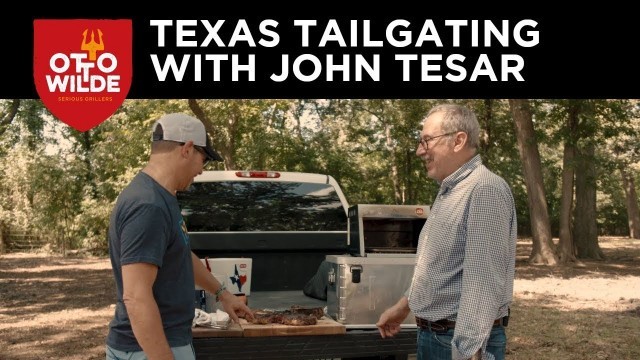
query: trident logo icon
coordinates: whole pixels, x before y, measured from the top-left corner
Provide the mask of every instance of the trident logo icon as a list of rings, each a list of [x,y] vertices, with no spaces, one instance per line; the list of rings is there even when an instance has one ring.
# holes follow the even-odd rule
[[[81,47],[81,50],[85,50],[89,52],[89,61],[96,61],[96,52],[104,50],[103,35],[102,31],[99,29],[97,30],[99,37],[99,42],[95,42],[95,35],[93,29],[91,32],[91,40],[88,42],[86,41],[88,29],[85,29],[83,33],[83,39]]]

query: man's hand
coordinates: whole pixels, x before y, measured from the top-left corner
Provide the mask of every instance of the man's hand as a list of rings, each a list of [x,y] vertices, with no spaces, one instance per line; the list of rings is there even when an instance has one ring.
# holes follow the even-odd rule
[[[239,317],[243,317],[249,321],[253,320],[253,314],[250,308],[246,305],[242,299],[230,293],[230,292],[226,290],[218,297],[224,309],[224,311],[228,313],[230,317],[235,323],[239,324]]]
[[[410,312],[408,305],[408,300],[406,297],[402,297],[397,303],[383,312],[380,317],[376,325],[378,328],[382,338],[391,337],[395,336],[401,329],[401,325]]]

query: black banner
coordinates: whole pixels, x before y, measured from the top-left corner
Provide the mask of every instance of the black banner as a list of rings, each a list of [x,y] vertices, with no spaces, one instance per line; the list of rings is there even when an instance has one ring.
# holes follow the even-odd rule
[[[640,98],[640,69],[636,46],[638,35],[637,21],[632,11],[615,9],[591,11],[587,16],[536,9],[503,15],[491,12],[462,14],[454,9],[432,11],[394,10],[392,14],[329,15],[323,12],[305,11],[284,16],[279,11],[252,12],[251,16],[240,13],[201,12],[196,9],[186,14],[136,15],[104,13],[44,13],[33,15],[16,14],[11,20],[0,25],[3,34],[4,50],[0,61],[5,74],[0,86],[0,98],[37,98],[33,77],[33,20],[58,18],[133,19],[133,76],[128,98]]]

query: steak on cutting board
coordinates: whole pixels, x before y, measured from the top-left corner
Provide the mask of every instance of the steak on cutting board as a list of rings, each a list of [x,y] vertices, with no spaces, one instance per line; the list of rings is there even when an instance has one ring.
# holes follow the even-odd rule
[[[292,305],[290,309],[292,313],[296,314],[300,314],[311,315],[317,319],[321,319],[325,314],[323,308],[319,307],[304,307],[296,305]]]
[[[285,325],[300,326],[306,326],[313,325],[317,324],[317,319],[314,315],[296,314],[288,314],[282,316],[281,323]]]
[[[269,324],[280,324],[298,326],[308,326],[317,324],[317,320],[324,316],[324,312],[322,308],[306,308],[294,305],[289,309],[285,310],[255,309],[252,311],[254,319],[251,323],[264,325]]]

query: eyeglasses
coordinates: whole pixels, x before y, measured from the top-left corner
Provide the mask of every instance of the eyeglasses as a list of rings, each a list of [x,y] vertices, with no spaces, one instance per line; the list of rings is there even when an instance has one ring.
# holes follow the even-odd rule
[[[425,138],[419,137],[418,142],[418,147],[422,145],[426,151],[427,150],[430,148],[428,146],[430,141],[434,140],[441,137],[450,135],[455,134],[458,132],[456,131],[452,132],[451,132],[432,137]]]
[[[194,145],[194,149],[203,155],[203,167],[207,165],[208,164],[210,160],[208,155],[206,153],[203,148]]]

